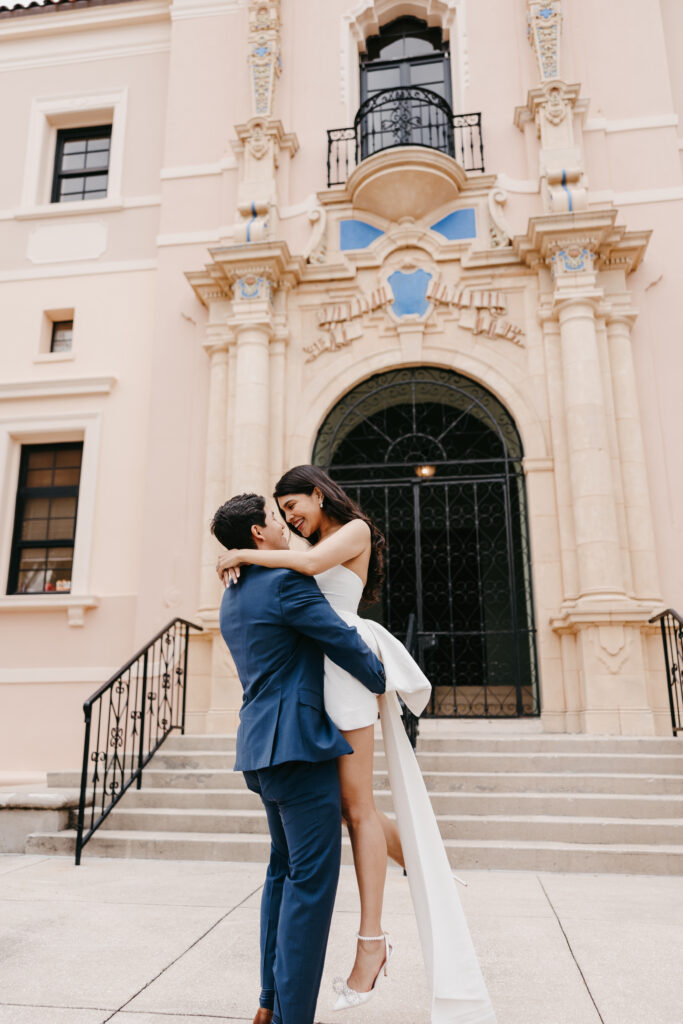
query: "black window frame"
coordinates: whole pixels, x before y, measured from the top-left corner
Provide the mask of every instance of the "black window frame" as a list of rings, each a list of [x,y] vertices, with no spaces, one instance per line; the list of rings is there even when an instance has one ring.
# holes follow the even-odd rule
[[[69,320],[64,320],[52,321],[50,340],[50,353],[54,353],[71,352],[73,347],[73,326],[74,322],[72,318]],[[70,325],[71,335],[70,343],[68,348],[54,348],[57,332],[60,328],[64,328],[66,325]]]
[[[78,519],[78,508],[84,441],[31,444],[22,445],[20,463],[7,588],[7,595],[30,597],[46,593],[60,593],[56,591],[19,591],[18,586],[21,555],[24,550],[34,548],[69,548],[74,552],[76,530]],[[21,536],[24,520],[24,509],[28,498],[58,498],[61,497],[75,497],[76,503],[73,538],[53,540],[48,539],[31,541],[22,540]],[[81,450],[81,462],[78,485],[31,487],[26,485],[30,453],[40,449],[50,449],[54,451],[73,450]]]
[[[54,163],[53,178],[50,203],[63,203],[68,201],[60,197],[62,179],[78,177],[89,178],[107,176],[107,196],[97,198],[101,200],[108,197],[108,176],[110,171],[111,157],[111,143],[113,124],[90,126],[78,128],[58,129]],[[100,138],[110,138],[109,160],[106,168],[88,171],[87,170],[61,171],[61,165],[64,154],[64,144],[79,138],[93,139]],[[86,201],[87,196],[85,195],[75,202]]]
[[[362,105],[369,97],[367,85],[369,69],[398,68],[400,77],[399,87],[404,88],[411,86],[408,68],[413,66],[441,62],[443,68],[444,98],[452,108],[452,91],[449,42],[443,39],[443,34],[440,28],[430,28],[426,22],[412,16],[403,16],[381,27],[378,35],[367,38],[365,51],[360,55],[360,101]],[[411,57],[381,59],[380,45],[403,37],[415,37],[424,39],[432,45],[434,52]]]

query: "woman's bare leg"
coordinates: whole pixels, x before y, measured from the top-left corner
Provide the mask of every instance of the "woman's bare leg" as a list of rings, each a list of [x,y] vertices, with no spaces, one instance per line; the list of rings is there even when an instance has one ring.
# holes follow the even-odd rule
[[[342,811],[349,833],[360,898],[360,926],[358,930],[361,935],[382,935],[382,907],[387,869],[387,842],[381,817],[377,810],[372,790],[372,775],[375,732],[374,726],[369,725],[362,729],[345,731],[344,736],[353,748],[353,753],[339,758],[339,780],[341,784]],[[356,958],[347,984],[358,992],[369,992],[384,960],[385,950],[383,941],[369,942],[358,939]]]
[[[381,811],[377,811],[385,837],[387,848],[388,856],[403,868],[405,868],[405,864],[399,832],[395,821],[391,819]]]

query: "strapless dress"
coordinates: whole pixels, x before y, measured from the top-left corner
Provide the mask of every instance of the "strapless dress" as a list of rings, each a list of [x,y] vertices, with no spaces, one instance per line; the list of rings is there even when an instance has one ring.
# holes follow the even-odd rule
[[[356,614],[364,585],[355,572],[340,565],[316,576],[319,588],[343,620],[357,628],[360,635],[384,663],[387,685],[385,694],[377,697],[349,674],[325,657],[324,698],[326,712],[339,729],[348,730],[374,724],[379,710],[390,789],[400,835],[425,966],[431,986],[431,1024],[496,1024],[496,1018],[483,978],[443,842],[418,763],[403,726],[397,694],[417,716],[426,708],[432,686],[402,644],[383,627]]]

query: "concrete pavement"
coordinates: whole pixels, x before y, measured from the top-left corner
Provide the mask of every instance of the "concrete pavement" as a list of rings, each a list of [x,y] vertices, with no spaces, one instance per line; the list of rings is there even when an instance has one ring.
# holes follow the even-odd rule
[[[249,1024],[258,1003],[258,911],[264,866],[222,862],[97,859],[86,853],[79,869],[69,858],[16,855],[0,856],[0,1024]],[[500,1024],[683,1024],[683,977],[679,968],[683,941],[683,878],[676,877],[483,871],[462,871],[470,886],[459,890]],[[398,870],[391,869],[387,880],[385,925],[397,947],[390,973],[369,1005],[339,1015],[332,1013],[331,977],[349,970],[357,923],[358,901],[352,868],[343,868],[317,1016],[321,1024],[429,1024],[429,998],[407,883]]]

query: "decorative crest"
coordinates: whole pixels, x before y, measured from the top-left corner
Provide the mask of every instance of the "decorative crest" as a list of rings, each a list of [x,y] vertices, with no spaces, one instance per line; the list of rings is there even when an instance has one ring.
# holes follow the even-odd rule
[[[281,73],[280,39],[280,0],[250,0],[249,9],[249,61],[251,68],[254,115],[271,117],[276,78]]]
[[[560,39],[562,18],[561,7],[561,0],[528,0],[528,35],[530,43],[535,49],[542,81],[548,81],[560,78]]]

